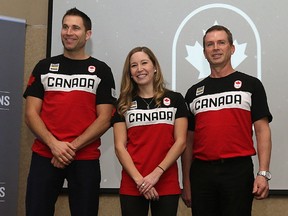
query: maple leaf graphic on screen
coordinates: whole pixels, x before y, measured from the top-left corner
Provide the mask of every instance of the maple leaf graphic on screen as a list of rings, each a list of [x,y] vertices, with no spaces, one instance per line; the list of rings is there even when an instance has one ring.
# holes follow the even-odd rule
[[[199,72],[198,80],[199,79],[204,78],[208,76],[210,73],[210,69],[209,64],[205,57],[203,53],[203,48],[201,44],[197,41],[196,41],[194,45],[195,46],[186,45],[186,48],[188,55],[185,59],[196,68]],[[247,57],[246,53],[245,52],[247,44],[248,43],[238,44],[237,40],[234,40],[235,51],[231,59],[232,67],[235,68],[241,64]]]

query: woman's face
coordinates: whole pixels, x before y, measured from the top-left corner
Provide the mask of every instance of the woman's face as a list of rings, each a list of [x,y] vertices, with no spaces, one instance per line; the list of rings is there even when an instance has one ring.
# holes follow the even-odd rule
[[[156,71],[155,67],[149,57],[145,52],[140,51],[133,54],[130,59],[130,71],[132,79],[140,86],[141,85],[153,85],[154,74]]]

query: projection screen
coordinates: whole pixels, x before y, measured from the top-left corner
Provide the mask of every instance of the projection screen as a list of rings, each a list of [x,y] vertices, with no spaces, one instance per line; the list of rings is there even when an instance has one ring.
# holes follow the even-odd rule
[[[271,193],[288,193],[288,174],[287,170],[288,160],[288,149],[286,133],[287,127],[288,93],[288,74],[285,69],[288,45],[287,41],[288,25],[287,2],[278,0],[272,1],[264,0],[260,2],[256,0],[246,1],[219,1],[215,2],[206,0],[174,1],[150,0],[142,1],[88,0],[82,1],[78,0],[50,0],[49,4],[48,47],[47,57],[62,53],[62,46],[60,38],[61,22],[63,14],[70,8],[75,7],[85,12],[93,21],[92,38],[88,44],[87,51],[90,55],[106,62],[112,69],[116,83],[117,93],[119,94],[121,76],[124,60],[128,52],[136,46],[147,46],[152,49],[157,56],[163,70],[168,88],[181,92],[184,96],[189,87],[209,74],[209,67],[202,53],[202,37],[206,29],[215,24],[220,24],[228,27],[233,33],[236,50],[232,60],[235,69],[259,78],[263,83],[267,93],[269,105],[274,118],[271,125],[273,145],[271,165],[270,169],[273,176],[270,182]],[[112,128],[107,133],[103,136],[101,149],[102,153],[101,160],[102,176],[101,189],[119,189],[121,167],[114,153]],[[257,157],[255,155],[255,170],[258,171]]]

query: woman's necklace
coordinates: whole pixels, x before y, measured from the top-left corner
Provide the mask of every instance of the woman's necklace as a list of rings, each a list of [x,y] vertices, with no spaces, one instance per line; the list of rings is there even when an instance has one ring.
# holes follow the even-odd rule
[[[153,97],[149,103],[148,104],[144,98],[140,97],[145,103],[147,105],[147,109],[150,109],[150,105],[154,99]]]

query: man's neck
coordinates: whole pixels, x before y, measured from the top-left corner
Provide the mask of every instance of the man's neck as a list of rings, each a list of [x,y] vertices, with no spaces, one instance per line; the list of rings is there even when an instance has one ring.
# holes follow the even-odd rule
[[[211,67],[211,72],[210,77],[214,78],[218,78],[225,77],[233,73],[234,71],[235,73],[235,71],[231,65],[228,65],[224,67]]]
[[[88,56],[85,52],[78,52],[64,51],[64,56],[70,59],[77,60],[84,60],[88,58],[89,58],[89,54]]]

